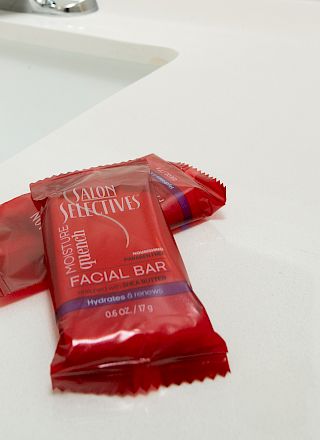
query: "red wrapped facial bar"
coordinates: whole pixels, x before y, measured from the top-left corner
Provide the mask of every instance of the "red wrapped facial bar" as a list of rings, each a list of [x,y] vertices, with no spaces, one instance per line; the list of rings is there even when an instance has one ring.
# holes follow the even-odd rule
[[[167,162],[155,155],[152,154],[145,157],[151,169],[151,176],[164,213],[168,224],[173,229],[183,226],[210,216],[226,203],[226,190],[225,186],[215,179],[188,165],[180,163],[173,163]]]
[[[0,296],[18,292],[25,294],[31,294],[43,290],[47,287],[47,273],[44,261],[43,243],[42,240],[40,214],[36,209],[31,199],[30,194],[26,194],[0,205]]]
[[[149,168],[142,164],[137,164],[73,173],[44,180],[30,186],[35,203],[41,204],[42,228],[47,262],[52,285],[51,290],[60,336],[55,355],[51,367],[51,374],[53,389],[92,393],[119,394],[133,393],[155,389],[162,385],[178,384],[226,374],[229,370],[225,342],[213,329],[203,306],[193,292],[180,255],[164,217],[149,177]]]
[[[39,222],[39,215],[29,194],[25,194],[0,206],[0,296],[21,291],[28,293],[32,293],[42,290],[46,285],[46,270],[43,259],[43,248]],[[218,209],[226,203],[226,191],[224,186],[218,181],[187,165],[170,163],[155,155],[151,154],[144,158],[150,166],[153,184],[168,224],[173,229],[212,215]],[[134,164],[135,160],[128,163]]]

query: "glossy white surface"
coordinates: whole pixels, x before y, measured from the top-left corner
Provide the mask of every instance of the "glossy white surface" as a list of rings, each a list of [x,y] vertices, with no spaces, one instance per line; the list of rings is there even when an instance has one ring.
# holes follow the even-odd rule
[[[0,436],[7,439],[126,439],[174,439],[315,440],[320,436],[318,418],[320,405],[319,294],[319,147],[320,6],[317,2],[280,1],[260,2],[229,2],[230,8],[215,1],[201,3],[201,9],[189,2],[186,8],[155,6],[154,12],[139,0],[134,11],[127,1],[104,3],[98,15],[61,22],[51,18],[17,17],[5,16],[0,19],[1,25],[13,22],[112,39],[172,48],[179,52],[177,59],[104,101],[0,166],[2,201],[26,191],[30,181],[58,172],[135,157],[152,151],[166,158],[189,162],[221,178],[228,185],[228,205],[210,221],[179,234],[176,238],[195,290],[205,305],[216,329],[224,336],[229,345],[232,374],[226,378],[170,388],[135,398],[115,398],[52,393],[50,389],[49,366],[56,343],[56,333],[48,294],[42,294],[0,309]],[[195,10],[195,21],[186,13]]]

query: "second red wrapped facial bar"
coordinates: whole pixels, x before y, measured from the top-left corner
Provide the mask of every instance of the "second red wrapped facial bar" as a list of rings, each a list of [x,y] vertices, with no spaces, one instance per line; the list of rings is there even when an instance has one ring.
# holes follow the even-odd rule
[[[52,386],[61,390],[113,394],[133,393],[175,383],[224,375],[229,371],[225,342],[213,329],[203,306],[193,292],[180,255],[171,233],[168,228],[153,188],[150,184],[150,170],[145,164],[137,164],[97,170],[72,173],[44,180],[31,186],[33,200],[41,207],[45,251],[52,286],[51,290],[60,336],[56,352],[51,367]]]

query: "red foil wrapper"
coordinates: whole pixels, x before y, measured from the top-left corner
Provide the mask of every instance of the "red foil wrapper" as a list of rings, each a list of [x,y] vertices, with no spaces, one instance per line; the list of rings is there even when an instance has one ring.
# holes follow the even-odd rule
[[[0,296],[4,296],[14,293],[25,294],[27,295],[38,292],[47,288],[47,272],[44,261],[44,255],[41,228],[40,214],[36,209],[29,194],[25,194],[1,205],[0,206]]]
[[[121,394],[144,392],[162,385],[178,384],[226,374],[229,370],[226,345],[222,338],[214,331],[204,308],[193,291],[177,247],[166,222],[151,181],[148,167],[143,164],[128,165],[73,173],[44,180],[30,186],[33,200],[41,206],[42,228],[46,257],[51,283],[51,293],[60,335],[55,355],[51,367],[52,387],[56,389],[90,393]]]
[[[38,212],[29,194],[26,194],[0,205],[0,297],[19,292],[29,294],[38,292],[47,287],[46,269],[43,257],[43,249]],[[170,163],[153,154],[144,157],[151,169],[152,181],[166,219],[172,230],[176,230],[189,224],[212,215],[217,210],[226,203],[226,190],[224,185],[215,179],[190,166],[180,163]],[[105,167],[96,167],[96,169],[107,168]],[[134,160],[127,163],[135,163]]]

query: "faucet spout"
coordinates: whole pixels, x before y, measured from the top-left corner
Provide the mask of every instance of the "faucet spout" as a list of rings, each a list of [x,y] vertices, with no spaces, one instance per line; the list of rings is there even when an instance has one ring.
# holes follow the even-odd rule
[[[97,11],[98,7],[96,0],[31,0],[32,7],[35,12],[56,14],[75,13],[87,13]]]
[[[0,9],[10,11],[32,13],[32,12],[50,14],[58,14],[63,15],[67,13],[88,13],[96,11],[98,9],[97,0],[0,0]]]

